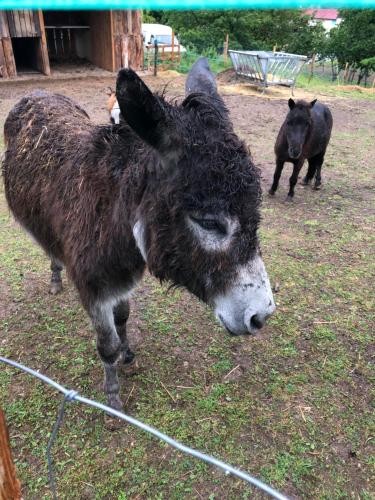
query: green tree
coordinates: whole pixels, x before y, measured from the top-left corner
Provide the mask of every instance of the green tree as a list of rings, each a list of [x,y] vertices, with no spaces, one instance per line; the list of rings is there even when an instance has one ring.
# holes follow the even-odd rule
[[[359,70],[358,83],[368,76],[371,69],[371,65],[364,63],[367,59],[374,57],[375,51],[375,10],[340,10],[340,15],[343,19],[340,25],[332,30],[330,35],[329,48],[330,53],[336,57],[340,68],[343,69],[348,63],[351,69]]]
[[[319,22],[313,25],[301,22],[295,30],[287,46],[288,52],[306,55],[310,57],[315,54],[319,56],[324,56],[326,52],[327,38],[326,32],[321,22]]]
[[[323,31],[321,25],[311,26],[309,22],[310,18],[306,16],[299,10],[226,10],[204,11],[149,11],[156,21],[172,26],[179,37],[181,43],[201,53],[208,49],[221,49],[227,32],[229,34],[230,48],[249,50],[272,50],[275,45],[280,50],[286,50],[309,55],[317,51],[323,39]]]

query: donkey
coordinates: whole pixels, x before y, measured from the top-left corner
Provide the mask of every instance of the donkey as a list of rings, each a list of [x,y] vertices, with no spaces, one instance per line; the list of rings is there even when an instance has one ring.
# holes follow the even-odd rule
[[[217,96],[217,88],[216,81],[215,77],[210,70],[208,60],[206,57],[201,57],[194,63],[190,71],[186,80],[185,88],[186,94],[194,92],[204,92],[212,96]]]
[[[4,128],[7,148],[3,165],[3,174],[7,202],[16,219],[37,241],[52,260],[52,289],[61,288],[61,269],[65,267],[96,330],[98,353],[104,365],[104,388],[110,406],[121,409],[117,369],[133,361],[135,355],[129,348],[125,327],[129,316],[129,296],[146,268],[160,280],[184,287],[213,308],[221,324],[233,335],[257,333],[275,309],[269,281],[261,256],[257,234],[261,193],[260,176],[245,145],[235,134],[226,109],[218,95],[207,94],[204,90],[187,95],[181,104],[167,103],[163,97],[153,94],[135,72],[127,68],[118,73],[116,93],[123,119],[119,125],[110,124],[99,126],[92,124],[83,109],[72,100],[61,95],[38,91],[22,99],[9,113]]]
[[[297,182],[299,173],[305,160],[308,159],[308,171],[302,182],[303,185],[308,185],[315,176],[314,189],[319,189],[321,185],[321,168],[323,163],[326,150],[330,139],[333,122],[332,116],[328,107],[321,103],[316,103],[316,99],[308,103],[302,100],[296,102],[290,98],[288,102],[290,110],[286,118],[279,131],[275,145],[276,163],[276,167],[272,186],[269,191],[269,195],[274,195],[278,187],[279,181],[285,162],[289,162],[293,163],[293,172],[290,178],[290,189],[287,197],[287,201],[292,201],[294,194],[294,189]]]
[[[108,87],[107,94],[108,95],[107,108],[109,114],[110,120],[111,123],[118,124],[120,123],[121,116],[120,115],[120,110],[118,102],[116,96],[116,92],[110,87]]]

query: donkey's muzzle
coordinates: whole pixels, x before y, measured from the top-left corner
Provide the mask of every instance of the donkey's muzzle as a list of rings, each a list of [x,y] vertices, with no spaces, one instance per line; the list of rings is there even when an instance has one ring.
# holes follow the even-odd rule
[[[261,330],[260,329],[265,325],[267,318],[271,315],[262,315],[256,314],[252,316],[250,320],[251,328],[256,330],[257,329]]]
[[[275,304],[269,280],[262,260],[258,254],[246,265],[238,269],[237,278],[232,281],[232,285],[227,289],[225,293],[215,297],[213,303],[215,313],[220,322],[231,335],[245,335],[257,333],[265,324],[267,320],[273,313],[275,309]]]
[[[301,156],[302,150],[300,148],[296,148],[290,147],[288,150],[289,157],[292,159],[297,159]]]

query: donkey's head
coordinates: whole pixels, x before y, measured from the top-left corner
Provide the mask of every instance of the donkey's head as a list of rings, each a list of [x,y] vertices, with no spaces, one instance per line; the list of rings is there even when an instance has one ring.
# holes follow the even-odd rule
[[[134,131],[154,150],[148,169],[147,184],[134,221],[133,233],[138,247],[152,274],[162,280],[170,280],[175,286],[183,286],[214,308],[216,315],[229,332],[236,335],[255,332],[262,327],[275,308],[268,277],[260,254],[257,232],[260,219],[259,208],[261,195],[260,176],[244,144],[235,135],[223,102],[218,95],[212,96],[202,93],[189,94],[180,106],[171,105],[152,93],[132,70],[121,70],[117,83],[117,97],[123,117]]]
[[[288,145],[288,153],[290,158],[297,159],[301,156],[304,144],[305,144],[310,134],[312,125],[311,110],[316,102],[316,99],[309,103],[302,100],[296,102],[290,98],[288,102],[290,110],[286,118],[286,134]]]

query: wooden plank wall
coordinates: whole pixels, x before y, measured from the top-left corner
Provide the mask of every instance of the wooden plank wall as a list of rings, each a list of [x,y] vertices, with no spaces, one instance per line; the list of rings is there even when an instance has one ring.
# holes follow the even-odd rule
[[[0,10],[0,38],[6,37],[10,37],[6,12],[2,10]]]
[[[96,65],[109,71],[115,71],[113,56],[112,43],[112,32],[111,11],[91,11],[89,18],[90,29],[91,49],[91,61]]]
[[[51,74],[49,58],[47,45],[46,36],[44,25],[44,17],[41,9],[34,11],[34,22],[36,27],[40,34],[38,46],[37,56],[37,60],[38,70],[44,74],[48,76]]]
[[[11,37],[35,37],[40,36],[40,32],[37,28],[35,24],[34,14],[32,10],[21,9],[23,10],[11,10],[6,12],[10,34]]]
[[[29,10],[0,11],[0,77],[6,78],[17,76],[16,64],[15,62],[11,38],[26,37],[39,38],[37,46],[37,69],[46,75],[50,75],[50,67],[44,27],[43,15],[41,10],[34,11]]]
[[[2,40],[3,38],[7,38],[9,37],[9,33],[7,21],[5,13],[5,11],[0,11],[0,77],[2,77],[7,78],[8,76],[7,66],[5,58],[4,49],[3,50]]]
[[[16,66],[14,58],[12,46],[8,21],[6,11],[0,11],[0,77],[6,78],[16,76]]]
[[[115,71],[123,67],[130,67],[136,70],[143,68],[143,42],[141,30],[141,10],[116,10],[112,11],[113,19],[113,32]]]

